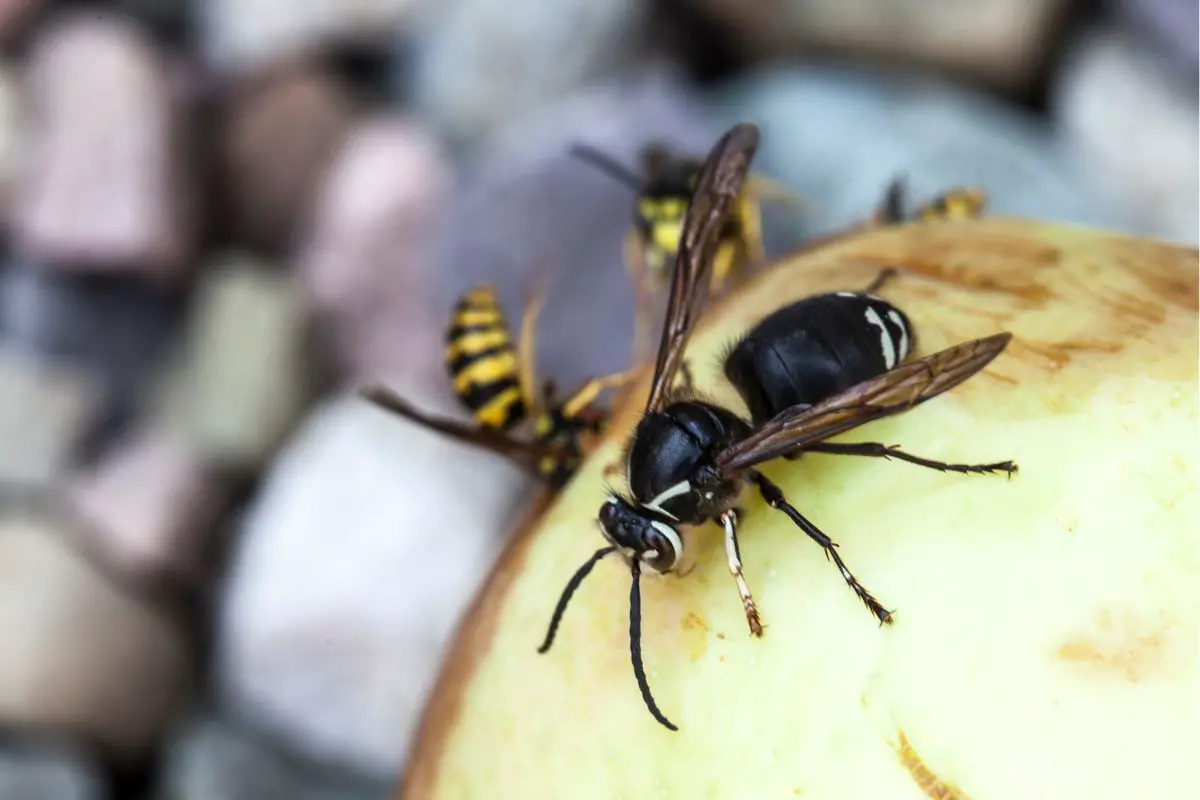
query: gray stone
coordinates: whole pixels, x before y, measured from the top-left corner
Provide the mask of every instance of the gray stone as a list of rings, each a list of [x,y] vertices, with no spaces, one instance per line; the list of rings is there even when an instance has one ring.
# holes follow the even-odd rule
[[[447,155],[436,141],[414,121],[382,114],[362,120],[329,170],[318,197],[313,226],[308,231],[298,257],[297,272],[308,297],[326,325],[342,375],[350,379],[378,378],[403,372],[441,369],[444,319],[432,301],[434,282],[432,252],[439,224],[443,222],[453,173]]]
[[[638,150],[651,140],[660,139],[685,152],[705,153],[721,130],[697,114],[698,99],[683,80],[667,70],[652,69],[636,77],[573,96],[528,119],[512,130],[488,139],[459,184],[440,237],[435,272],[441,282],[436,307],[449,310],[458,294],[483,281],[493,282],[511,325],[517,325],[525,290],[535,272],[548,265],[552,275],[549,296],[539,326],[539,373],[567,389],[592,375],[623,370],[628,364],[632,334],[634,295],[623,260],[623,238],[632,225],[635,198],[629,189],[567,153],[573,141],[587,142],[625,164],[636,167]]]
[[[0,726],[10,729],[52,730],[95,747],[118,761],[132,762],[145,758],[183,701],[190,679],[189,653],[180,630],[167,617],[124,593],[92,568],[68,543],[62,519],[34,511],[11,511],[0,517],[0,628],[5,634],[5,656],[0,661]]]
[[[36,490],[49,488],[72,463],[91,422],[95,419],[102,399],[94,376],[60,362],[54,362],[38,357],[24,348],[0,340],[0,443],[0,489]]]
[[[176,339],[184,313],[184,297],[159,293],[135,278],[106,278],[44,270],[17,262],[0,271],[0,334],[10,337],[13,342],[45,357],[84,367],[102,388],[106,403],[100,428],[120,424],[139,408],[144,393]]]
[[[177,283],[191,259],[194,238],[192,208],[194,187],[180,149],[181,110],[166,74],[166,63],[138,27],[119,16],[91,11],[60,14],[41,31],[29,60],[31,104],[37,112],[27,133],[25,166],[12,210],[15,246],[33,264],[88,271],[133,272],[166,284]]]
[[[812,201],[813,208],[797,231],[807,234],[830,231],[860,219],[876,207],[889,180],[905,174],[912,197],[926,197],[954,185],[979,185],[989,193],[988,214],[1035,218],[1131,230],[1135,225],[1097,197],[1094,183],[1070,161],[1065,146],[1052,129],[1027,114],[988,97],[953,88],[940,81],[896,73],[883,74],[864,69],[813,66],[759,73],[728,84],[711,98],[709,108],[722,127],[747,119],[758,123],[763,134],[755,166]]]
[[[452,0],[429,7],[412,36],[415,52],[398,66],[405,95],[412,94],[420,111],[454,142],[471,141],[595,81],[615,75],[633,58],[636,35],[645,21],[646,5],[631,0],[524,0],[499,4],[490,0]]]
[[[293,0],[258,0],[250,4],[242,0],[206,0],[197,4],[204,48],[210,59],[222,68],[236,70],[251,68],[304,52],[318,51],[335,46],[381,47],[392,31],[408,22],[419,9],[420,4],[414,0],[308,0],[299,4]]]
[[[1198,67],[1200,63],[1200,39],[1196,34],[1200,24],[1200,5],[1192,0],[1115,0],[1113,4],[1123,17],[1132,23],[1131,27],[1144,34],[1151,40],[1151,50],[1165,57],[1178,79],[1189,82],[1194,96]]]
[[[177,417],[193,450],[202,461],[252,473],[261,468],[296,422],[308,402],[313,386],[308,313],[300,288],[291,277],[241,254],[231,254],[206,269],[198,289],[185,347]]]
[[[1052,109],[1080,167],[1094,175],[1108,199],[1136,223],[1137,231],[1195,246],[1200,240],[1200,116],[1195,83],[1171,73],[1148,44],[1118,30],[1101,28],[1086,32],[1071,44],[1052,92]]]
[[[248,513],[233,553],[222,600],[216,643],[216,672],[221,700],[241,718],[252,719],[294,749],[316,759],[340,763],[387,781],[401,769],[418,716],[441,663],[441,654],[462,611],[490,567],[530,480],[505,459],[458,443],[390,415],[354,396],[337,396],[313,411],[276,459]],[[450,397],[423,387],[397,383],[394,388],[422,408],[441,414],[454,405]]]
[[[96,768],[81,755],[68,748],[38,743],[8,743],[0,747],[0,798],[7,800],[104,800],[105,796],[103,782]]]
[[[276,746],[242,727],[223,718],[207,715],[192,719],[178,730],[168,748],[156,797],[162,800],[298,800],[391,800],[394,788],[393,781],[374,781],[312,763],[282,751]]]

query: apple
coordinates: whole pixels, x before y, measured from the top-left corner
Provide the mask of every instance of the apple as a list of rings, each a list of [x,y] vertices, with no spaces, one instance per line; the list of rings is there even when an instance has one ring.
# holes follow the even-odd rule
[[[601,562],[576,593],[551,650],[536,652],[565,581],[602,542],[595,520],[607,483],[624,490],[621,450],[642,410],[650,370],[618,405],[611,429],[567,488],[520,527],[466,616],[425,712],[400,793],[401,798],[863,798],[1069,798],[1200,797],[1200,504],[1197,491],[1197,250],[1051,224],[989,219],[872,231],[781,259],[752,282],[705,312],[687,352],[697,386],[739,411],[743,407],[719,370],[723,348],[767,313],[803,295],[864,287],[884,264],[900,272],[880,293],[906,311],[918,332],[917,357],[972,338],[1010,330],[1015,339],[982,373],[922,406],[843,434],[837,440],[894,443],[924,457],[957,462],[1018,461],[1013,478],[941,473],[894,461],[815,454],[765,468],[800,510],[834,539],[850,568],[896,616],[882,628],[854,597],[823,553],[786,518],[748,493],[742,506],[741,555],[767,631],[751,639],[715,524],[684,534],[693,562],[686,574],[642,579],[643,655],[654,698],[680,731],[660,727],[643,706],[629,662],[629,568],[616,556]]]

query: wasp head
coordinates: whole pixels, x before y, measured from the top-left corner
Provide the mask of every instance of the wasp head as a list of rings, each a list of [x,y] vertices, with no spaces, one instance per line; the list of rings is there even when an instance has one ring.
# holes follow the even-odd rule
[[[608,497],[600,509],[598,517],[603,536],[629,559],[635,558],[657,572],[664,573],[671,571],[678,565],[683,553],[682,540],[677,530],[667,522],[654,517],[645,509],[635,507],[623,498],[614,495]]]

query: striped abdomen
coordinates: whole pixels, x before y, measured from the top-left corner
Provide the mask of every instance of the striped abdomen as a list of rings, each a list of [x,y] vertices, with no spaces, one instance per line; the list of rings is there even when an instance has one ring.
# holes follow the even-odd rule
[[[496,430],[506,430],[521,422],[528,411],[521,387],[520,367],[506,321],[490,285],[483,285],[463,294],[455,308],[447,333],[445,358],[455,393],[471,412],[474,419],[481,426]]]
[[[952,221],[974,219],[982,216],[986,205],[986,195],[982,190],[970,188],[961,188],[948,191],[918,208],[913,217],[921,221],[952,220]]]

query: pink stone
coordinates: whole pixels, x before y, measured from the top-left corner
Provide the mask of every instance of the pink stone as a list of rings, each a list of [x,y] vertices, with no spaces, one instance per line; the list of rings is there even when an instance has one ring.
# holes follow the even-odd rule
[[[34,45],[29,64],[28,86],[33,115],[25,143],[28,159],[13,199],[13,227],[17,249],[30,261],[74,270],[136,272],[167,283],[178,279],[192,257],[193,239],[191,208],[193,185],[179,150],[180,103],[172,91],[166,63],[140,30],[118,17],[92,12],[62,15],[49,23]]]
[[[318,195],[311,232],[301,250],[298,266],[301,282],[330,329],[341,371],[354,378],[379,378],[383,374],[441,364],[440,340],[445,321],[432,307],[433,276],[431,272],[435,237],[443,218],[452,176],[449,160],[439,143],[419,125],[397,117],[380,115],[364,120],[354,129],[336,161],[332,165]]]
[[[86,545],[111,567],[140,585],[194,588],[200,586],[209,573],[216,522],[228,499],[228,489],[179,438],[164,430],[144,430],[113,447],[91,470],[74,475],[65,492],[66,505],[85,526]]]

